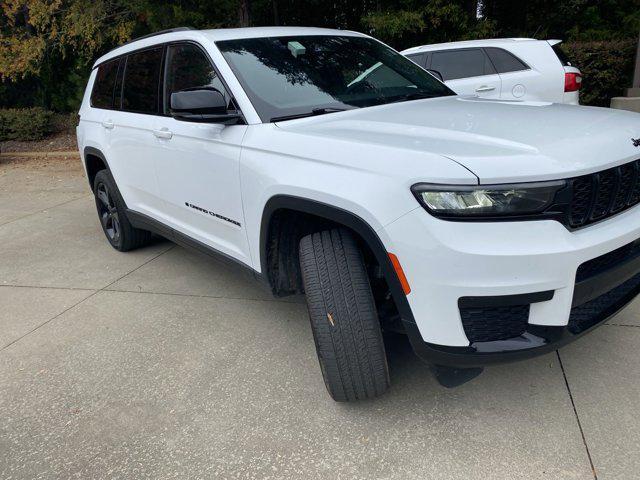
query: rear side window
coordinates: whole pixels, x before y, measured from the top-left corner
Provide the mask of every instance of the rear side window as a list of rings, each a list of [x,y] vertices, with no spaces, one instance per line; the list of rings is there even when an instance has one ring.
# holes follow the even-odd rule
[[[526,70],[529,68],[526,64],[508,51],[498,48],[485,48],[485,51],[490,58],[498,73],[505,73]]]
[[[552,46],[553,50],[563,66],[573,66],[573,64],[569,58],[566,53],[562,48],[560,44],[556,44]]]
[[[168,113],[171,94],[175,92],[187,89],[202,88],[214,88],[222,93],[229,103],[229,98],[222,83],[209,59],[200,48],[192,44],[182,44],[169,46],[167,55],[165,98],[164,104],[166,113]]]
[[[419,54],[407,55],[408,60],[409,59],[418,65],[424,68],[426,64],[426,60],[427,54],[423,53],[424,54]]]
[[[445,81],[449,80],[487,75],[496,73],[488,58],[481,49],[467,49],[463,50],[451,50],[436,52],[433,53],[430,69],[441,73]]]
[[[91,97],[91,106],[95,108],[110,109],[113,107],[114,90],[118,71],[119,60],[115,60],[103,64],[99,66]]]
[[[122,109],[127,111],[139,113],[158,114],[161,64],[162,60],[163,47],[160,47],[131,54],[127,57],[123,83],[123,90]]]

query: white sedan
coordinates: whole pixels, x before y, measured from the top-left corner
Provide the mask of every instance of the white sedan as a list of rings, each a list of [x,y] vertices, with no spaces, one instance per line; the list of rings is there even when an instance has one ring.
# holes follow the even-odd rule
[[[402,51],[404,55],[442,79],[451,88],[460,95],[476,95],[487,98],[509,100],[520,100],[572,104],[579,104],[579,92],[582,82],[581,72],[569,60],[560,47],[561,40],[540,40],[520,38],[477,40],[419,46]]]

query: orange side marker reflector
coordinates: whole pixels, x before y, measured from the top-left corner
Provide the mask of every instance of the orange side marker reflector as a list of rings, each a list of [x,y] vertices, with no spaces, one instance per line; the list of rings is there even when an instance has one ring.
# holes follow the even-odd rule
[[[396,255],[391,253],[387,253],[391,261],[397,276],[400,282],[404,292],[406,296],[411,292],[411,288],[404,273],[400,263]]]

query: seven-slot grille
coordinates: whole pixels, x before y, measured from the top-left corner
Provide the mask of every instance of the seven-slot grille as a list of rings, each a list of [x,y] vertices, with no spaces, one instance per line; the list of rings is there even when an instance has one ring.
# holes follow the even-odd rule
[[[573,192],[569,215],[569,223],[572,228],[578,228],[611,216],[625,209],[640,203],[640,159],[627,164],[592,174],[574,178],[569,180]]]

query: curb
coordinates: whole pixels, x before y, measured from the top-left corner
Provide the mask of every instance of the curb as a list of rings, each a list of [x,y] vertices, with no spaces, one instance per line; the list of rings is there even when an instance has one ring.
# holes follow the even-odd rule
[[[67,151],[37,152],[38,151],[30,152],[10,152],[0,152],[0,157],[37,157],[44,158],[51,157],[74,156],[79,156],[79,151]]]

